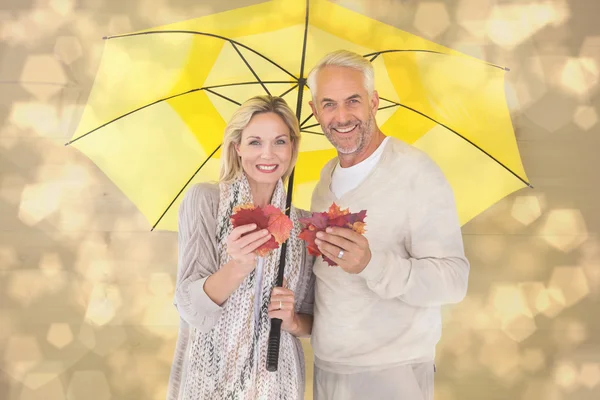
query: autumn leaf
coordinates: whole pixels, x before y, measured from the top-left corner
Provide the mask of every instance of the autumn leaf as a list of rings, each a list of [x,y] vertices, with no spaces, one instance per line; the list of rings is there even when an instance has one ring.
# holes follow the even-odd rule
[[[330,207],[327,214],[328,214],[329,218],[332,219],[349,214],[349,209],[341,210],[339,206],[334,202]]]
[[[362,210],[357,213],[350,213],[349,209],[341,209],[337,204],[333,203],[327,212],[315,212],[309,217],[298,220],[303,226],[299,238],[307,242],[308,253],[315,256],[323,256],[323,258],[331,267],[337,264],[327,257],[322,255],[315,242],[317,232],[321,231],[325,231],[327,227],[342,227],[350,229],[360,234],[364,234],[366,225],[364,221],[366,217],[366,210]]]
[[[364,234],[366,232],[365,228],[366,224],[364,222],[358,221],[352,224],[351,223],[350,229],[360,234]]]
[[[232,224],[234,228],[237,227],[250,224],[255,224],[258,226],[256,230],[265,229],[268,227],[268,217],[264,215],[261,209],[257,208],[251,208],[245,207],[243,208],[239,208],[238,211],[233,214],[231,218]]]
[[[267,255],[273,250],[277,249],[280,245],[275,239],[273,235],[271,235],[270,239],[265,243],[262,245],[255,251],[257,255],[263,257]]]
[[[346,215],[345,217],[348,223],[351,225],[357,222],[363,222],[366,217],[366,210],[361,210],[360,212]]]
[[[279,209],[271,205],[267,205],[263,210],[263,211],[268,218],[268,229],[271,233],[277,242],[277,243],[281,244],[289,238],[293,225],[292,221]]]
[[[315,243],[316,236],[317,230],[313,229],[303,229],[299,235],[299,238],[307,242],[307,248],[310,255],[316,256],[320,256],[321,254],[318,248]]]
[[[347,225],[348,223],[345,215],[341,216],[339,216],[328,221],[328,226],[341,227],[348,227]]]
[[[260,256],[265,256],[278,247],[289,238],[293,225],[292,221],[276,207],[269,205],[262,208],[249,204],[244,204],[234,208],[234,213],[231,218],[232,225],[235,227],[254,223],[258,226],[253,232],[263,229],[267,229],[271,234],[270,239],[256,250],[256,254]]]
[[[251,203],[246,203],[234,207],[233,210],[233,214],[234,214],[243,209],[247,209],[251,210],[255,209],[255,206]]]
[[[324,212],[318,213],[313,213],[311,217],[307,218],[303,218],[299,219],[299,222],[307,226],[311,225],[320,230],[324,230],[327,228],[329,219],[328,214]]]
[[[264,215],[268,217],[269,217],[272,215],[277,215],[282,214],[281,210],[278,208],[270,204],[269,204],[262,208],[262,210]]]

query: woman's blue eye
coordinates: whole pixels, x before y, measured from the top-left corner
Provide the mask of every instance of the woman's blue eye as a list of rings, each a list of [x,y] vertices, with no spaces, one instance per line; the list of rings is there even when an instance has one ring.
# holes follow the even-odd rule
[[[260,143],[256,140],[254,140],[249,143],[251,145],[256,145]]]
[[[279,144],[285,144],[287,143],[285,139],[281,139],[276,142]]]

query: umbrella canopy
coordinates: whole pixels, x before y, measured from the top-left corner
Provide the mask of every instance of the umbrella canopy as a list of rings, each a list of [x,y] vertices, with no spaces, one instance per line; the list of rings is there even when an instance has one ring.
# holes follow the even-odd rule
[[[505,196],[529,184],[521,161],[504,94],[504,68],[484,62],[374,20],[324,0],[275,0],[269,2],[137,32],[107,38],[99,70],[77,131],[69,143],[87,155],[131,200],[147,218],[153,229],[177,230],[177,210],[186,188],[197,182],[216,181],[218,177],[221,141],[226,123],[239,104],[255,94],[281,95],[297,113],[302,131],[300,153],[293,180],[294,203],[298,208],[310,209],[310,196],[324,164],[337,155],[312,115],[307,103],[311,97],[305,79],[310,68],[324,55],[340,48],[360,53],[372,62],[375,70],[375,87],[381,99],[376,121],[386,135],[397,137],[427,152],[441,167],[454,190],[460,221],[464,224]]]

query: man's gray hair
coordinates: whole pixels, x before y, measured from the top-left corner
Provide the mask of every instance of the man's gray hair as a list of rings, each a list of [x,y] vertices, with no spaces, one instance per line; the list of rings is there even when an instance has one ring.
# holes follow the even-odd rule
[[[316,76],[320,69],[327,66],[345,67],[361,71],[364,77],[364,86],[370,96],[374,90],[374,69],[370,61],[358,54],[347,50],[337,50],[326,55],[312,68],[307,77],[307,86],[310,88],[313,99],[315,99],[317,90],[316,83]]]

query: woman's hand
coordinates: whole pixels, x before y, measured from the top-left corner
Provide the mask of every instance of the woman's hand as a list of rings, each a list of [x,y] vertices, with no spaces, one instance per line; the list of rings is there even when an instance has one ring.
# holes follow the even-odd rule
[[[282,324],[281,328],[289,333],[296,334],[299,328],[299,324],[295,310],[295,303],[294,292],[289,289],[281,287],[276,287],[272,290],[271,301],[268,307],[268,314],[270,318],[277,318],[282,320]]]
[[[251,232],[257,227],[256,224],[249,224],[234,228],[227,239],[227,251],[234,263],[233,267],[236,272],[244,276],[248,275],[256,266],[256,257],[255,250],[270,239],[271,235],[267,229],[265,229],[255,232]]]

